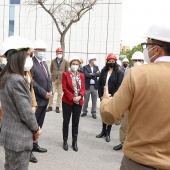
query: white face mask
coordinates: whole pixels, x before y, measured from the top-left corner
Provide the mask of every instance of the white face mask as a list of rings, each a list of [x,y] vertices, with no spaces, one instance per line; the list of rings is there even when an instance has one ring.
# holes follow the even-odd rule
[[[2,64],[6,65],[7,63],[7,59],[6,58],[2,58]]]
[[[134,65],[134,67],[142,65],[142,63],[140,62],[135,62]]]
[[[57,56],[60,60],[62,58],[62,54],[58,54]]]
[[[97,61],[94,61],[94,65],[97,65]]]
[[[31,69],[33,65],[33,61],[31,57],[30,57],[26,58],[26,59],[24,67],[24,71],[30,71],[30,69]]]
[[[71,70],[73,71],[77,71],[79,67],[78,65],[71,65]]]
[[[143,52],[144,56],[144,60],[145,62],[150,63],[150,60],[156,56],[154,54],[150,59],[149,56],[149,52],[155,48],[156,46],[155,46],[150,49],[148,51],[146,47],[146,50],[145,48]]]

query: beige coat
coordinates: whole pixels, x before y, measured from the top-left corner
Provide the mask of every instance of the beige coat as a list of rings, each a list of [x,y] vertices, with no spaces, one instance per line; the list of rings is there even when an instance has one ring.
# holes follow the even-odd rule
[[[32,98],[32,107],[37,107],[37,104],[35,94],[33,87],[33,81],[32,83],[33,79],[32,76],[30,72],[29,71],[27,75],[26,73],[26,81],[30,89]],[[29,80],[28,75],[30,78],[31,82],[29,82]]]
[[[57,80],[59,84],[60,83],[62,82],[62,73],[66,71],[68,71],[68,69],[69,65],[67,60],[65,59],[63,59],[61,64],[59,69],[56,62],[56,59],[53,59],[51,62],[50,70],[51,74],[51,81],[54,82]]]
[[[112,99],[102,99],[101,106],[100,110],[102,119],[106,124],[114,124],[114,122],[122,119],[123,115],[128,108],[130,111],[128,117],[128,122],[127,137],[123,149],[125,155],[134,161],[142,164],[157,168],[163,169],[170,170],[170,104],[170,62],[157,62],[132,68],[127,75],[119,89]]]

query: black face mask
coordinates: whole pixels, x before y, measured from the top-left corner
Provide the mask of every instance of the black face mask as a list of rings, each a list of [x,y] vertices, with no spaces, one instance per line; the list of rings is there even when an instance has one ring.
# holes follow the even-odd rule
[[[129,64],[123,64],[123,65],[125,69],[128,65]]]
[[[110,68],[114,68],[116,65],[116,63],[107,63],[107,67]]]

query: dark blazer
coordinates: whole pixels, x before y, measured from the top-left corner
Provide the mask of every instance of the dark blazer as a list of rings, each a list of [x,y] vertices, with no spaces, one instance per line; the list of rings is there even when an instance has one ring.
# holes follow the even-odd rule
[[[44,61],[43,63],[45,67],[48,74],[48,79],[44,73],[42,68],[37,59],[34,56],[33,60],[33,64],[34,64],[32,73],[33,75],[33,79],[34,79],[33,83],[33,87],[35,92],[36,99],[38,106],[43,106],[48,105],[48,101],[50,100],[46,99],[45,98],[45,97],[47,93],[48,92],[52,91],[52,84],[50,79],[50,75],[49,73],[47,64]]]
[[[74,104],[73,100],[74,96],[74,90],[72,84],[72,82],[70,76],[70,72],[64,72],[62,75],[62,84],[63,94],[62,101],[70,105],[73,105]],[[83,96],[84,96],[85,92],[84,75],[83,73],[78,73],[80,74],[81,82],[81,88],[79,92],[80,95]],[[81,106],[82,105],[83,105],[84,102],[83,97],[82,97],[79,102]]]
[[[3,118],[1,123],[0,138],[0,145],[1,145],[8,149],[18,152],[28,150],[32,150],[33,144],[33,133],[37,131],[38,129],[38,125],[36,120],[35,115],[32,110],[31,103],[31,94],[30,90],[23,77],[19,75],[15,74],[12,74],[7,81],[5,85],[5,88],[0,90],[0,99],[2,107],[2,114]]]
[[[87,91],[90,87],[90,79],[94,79],[95,83],[95,86],[94,86],[97,91],[98,88],[97,77],[101,76],[100,75],[100,71],[99,73],[95,73],[98,71],[99,71],[99,70],[98,66],[93,66],[93,74],[92,71],[90,65],[89,64],[83,67],[83,71],[85,76],[85,87]],[[91,72],[92,74],[90,74]]]
[[[111,94],[112,97],[114,94],[118,89],[122,82],[124,76],[124,72],[120,70],[115,70],[117,71],[113,71],[108,81],[108,88],[109,94]],[[98,91],[99,97],[100,99],[103,95],[104,91],[104,87],[106,82],[108,70],[107,71],[106,67],[104,67],[101,72],[100,77],[99,75],[98,86]]]

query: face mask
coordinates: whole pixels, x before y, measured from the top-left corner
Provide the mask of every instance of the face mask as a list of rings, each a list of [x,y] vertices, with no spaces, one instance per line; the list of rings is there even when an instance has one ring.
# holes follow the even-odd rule
[[[134,67],[142,65],[142,63],[140,62],[135,62],[134,65]]]
[[[79,67],[78,65],[71,65],[72,72],[73,71],[77,71]]]
[[[110,68],[114,68],[116,63],[107,63],[107,67]]]
[[[2,58],[2,64],[6,65],[7,63],[7,59],[6,58]]]
[[[97,61],[94,61],[94,65],[97,65]]]
[[[31,67],[32,69],[33,63],[32,58],[30,56],[28,59],[27,57],[25,63],[24,67],[24,71],[30,71]]]
[[[144,60],[145,62],[150,63],[150,60],[156,56],[154,54],[150,59],[149,56],[149,52],[155,48],[156,46],[155,46],[150,49],[148,51],[146,47],[146,50],[145,48],[143,52],[144,56]]]
[[[62,58],[62,54],[58,54],[57,56],[60,60]]]
[[[128,64],[123,64],[124,68],[127,68]]]
[[[40,60],[42,60],[45,56],[45,52],[38,52],[38,54],[37,58]]]

